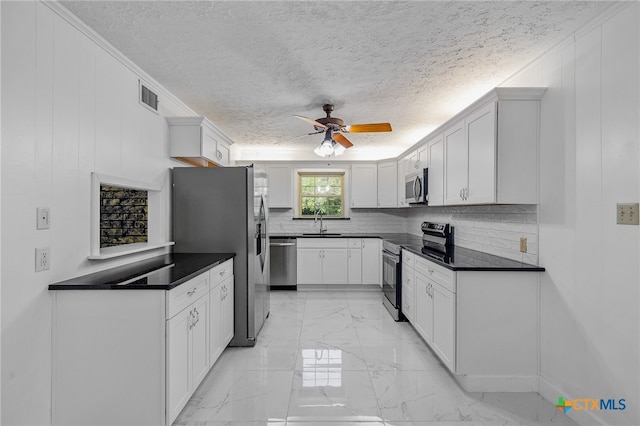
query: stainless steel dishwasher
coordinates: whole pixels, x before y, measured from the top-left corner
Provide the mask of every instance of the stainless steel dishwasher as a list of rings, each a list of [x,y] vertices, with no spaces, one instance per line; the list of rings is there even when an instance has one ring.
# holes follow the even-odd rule
[[[288,238],[270,238],[270,283],[271,289],[278,289],[297,290],[297,249],[296,238],[292,237]]]

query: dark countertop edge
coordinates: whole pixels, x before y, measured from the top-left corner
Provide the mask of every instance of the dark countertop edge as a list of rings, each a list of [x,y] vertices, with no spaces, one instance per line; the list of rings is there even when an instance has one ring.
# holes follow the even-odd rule
[[[498,272],[544,272],[546,268],[538,266],[524,263],[514,260],[466,248],[461,249],[465,251],[478,253],[485,257],[490,256],[519,264],[522,266],[515,266],[511,267],[507,266],[453,266],[433,258],[425,255],[421,252],[412,247],[400,245],[402,248],[411,252],[429,261],[453,271],[475,271]],[[457,251],[454,248],[454,253]]]
[[[48,285],[48,290],[170,290],[211,269],[235,257],[236,253],[169,253],[130,264],[127,264],[97,272],[76,277]],[[122,285],[115,282],[118,272],[130,274],[119,281],[125,281],[133,277],[132,276],[138,263],[147,264],[157,263],[157,267],[151,270],[145,270],[141,269],[137,275],[146,275],[167,266],[166,259],[172,259],[176,254],[179,257],[187,256],[191,254],[201,257],[209,255],[216,259],[188,272],[179,278],[167,284],[137,285]],[[106,284],[83,284],[77,283],[85,279],[97,279],[97,277],[105,277]],[[159,264],[163,259],[166,264]]]
[[[351,220],[351,218],[349,217],[323,217],[324,222],[325,221],[336,221]],[[300,220],[304,221],[309,220],[316,220],[315,218],[311,217],[294,217],[291,219],[295,221]]]
[[[300,233],[294,234],[270,234],[268,238],[278,238],[283,239],[290,238],[288,239],[305,238],[376,238],[383,239],[379,234],[360,234],[342,233],[339,235],[317,235],[319,234],[311,235],[304,235]]]
[[[369,233],[343,233],[339,235],[327,235],[323,236],[315,235],[303,235],[299,233],[285,234],[279,234],[275,233],[270,235],[270,238],[292,239],[301,238],[377,238],[394,242],[403,248],[425,259],[435,263],[453,271],[485,271],[508,272],[544,272],[546,268],[538,266],[524,263],[518,261],[487,253],[461,247],[454,249],[454,253],[458,251],[473,253],[477,253],[484,257],[492,257],[521,265],[512,267],[506,266],[453,266],[424,255],[421,251],[415,249],[412,245],[422,242],[421,237],[412,234],[400,233],[381,233],[377,234]],[[414,239],[415,243],[408,243],[406,242]]]

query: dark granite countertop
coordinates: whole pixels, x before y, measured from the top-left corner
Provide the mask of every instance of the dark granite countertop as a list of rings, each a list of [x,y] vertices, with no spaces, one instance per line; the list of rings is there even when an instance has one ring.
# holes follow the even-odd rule
[[[236,256],[232,253],[172,253],[90,274],[55,283],[49,285],[49,290],[81,290],[142,289],[169,290],[226,261]]]
[[[380,238],[380,234],[370,233],[332,233],[330,232],[325,234],[309,233],[278,233],[270,234],[268,238]]]
[[[447,263],[423,253],[422,237],[406,233],[342,233],[335,235],[306,235],[298,233],[273,233],[269,238],[379,238],[396,244],[424,258],[451,270],[460,271],[523,271],[542,272],[546,270],[543,267],[527,264],[498,256],[457,246],[454,247],[453,255],[449,263]]]
[[[418,245],[402,245],[403,248],[419,256],[451,270],[458,271],[515,271],[544,272],[545,268],[540,266],[532,265],[486,253],[457,246],[454,246],[452,254],[448,263],[432,257],[427,254],[423,248],[422,243]]]

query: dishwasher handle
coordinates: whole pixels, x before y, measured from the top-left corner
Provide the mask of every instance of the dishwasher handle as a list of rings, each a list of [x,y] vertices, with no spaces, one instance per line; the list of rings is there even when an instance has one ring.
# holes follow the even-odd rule
[[[270,243],[270,246],[282,247],[283,246],[294,246],[297,244],[295,243]]]

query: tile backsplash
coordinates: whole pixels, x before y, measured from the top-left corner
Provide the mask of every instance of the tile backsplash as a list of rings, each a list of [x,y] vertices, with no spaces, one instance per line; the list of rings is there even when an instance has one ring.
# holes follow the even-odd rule
[[[484,206],[425,207],[407,209],[407,227],[406,232],[417,235],[421,235],[420,225],[424,221],[442,222],[451,224],[454,228],[454,239],[455,245],[488,253],[531,264],[538,265],[538,232],[537,205],[486,205]],[[527,253],[520,253],[520,237],[527,237]]]
[[[454,237],[456,245],[531,264],[538,264],[538,218],[536,205],[487,205],[483,206],[415,207],[403,209],[354,209],[350,211],[350,220],[324,220],[328,232],[407,233],[422,236],[420,226],[423,221],[443,222],[451,224],[455,229]],[[319,224],[311,220],[293,220],[293,209],[270,209],[269,230],[270,234],[289,233],[318,232]],[[527,253],[521,253],[519,249],[521,236],[527,238]]]
[[[324,225],[327,229],[327,232],[350,233],[356,232],[373,233],[406,233],[406,214],[403,209],[351,209],[349,220],[335,219],[324,219]],[[269,209],[269,231],[271,234],[284,233],[297,233],[318,232],[320,224],[310,220],[293,220],[294,209]]]

